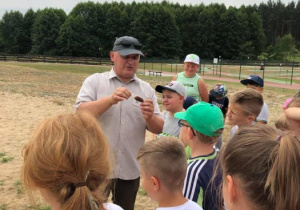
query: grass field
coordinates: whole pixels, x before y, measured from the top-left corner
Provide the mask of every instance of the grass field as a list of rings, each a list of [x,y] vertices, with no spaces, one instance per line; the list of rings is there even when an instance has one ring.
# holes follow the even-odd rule
[[[28,199],[21,183],[20,172],[23,160],[21,154],[22,149],[28,140],[34,127],[44,118],[55,115],[59,113],[70,113],[74,112],[73,107],[76,97],[84,79],[89,75],[96,72],[101,72],[109,70],[110,66],[94,66],[63,64],[31,63],[7,62],[0,62],[0,93],[2,100],[0,107],[1,112],[0,119],[0,132],[2,136],[0,143],[0,209],[51,209],[44,202],[38,199],[36,203],[32,204]],[[266,87],[263,94],[270,111],[269,123],[273,124],[281,112],[281,107],[286,98],[294,95],[296,91],[287,89]],[[149,199],[141,189],[140,189],[136,204],[136,210],[147,210],[154,209],[155,203]],[[154,87],[159,84],[163,85],[172,79],[172,77],[158,77],[139,74],[137,76],[149,82]],[[246,87],[238,83],[224,82],[228,89],[228,96]],[[213,80],[205,80],[209,91],[218,81]],[[228,141],[229,126],[225,126],[224,137],[224,142]],[[157,94],[160,104],[161,106],[161,94]],[[153,137],[147,132],[147,140]],[[138,73],[143,73],[142,65]]]

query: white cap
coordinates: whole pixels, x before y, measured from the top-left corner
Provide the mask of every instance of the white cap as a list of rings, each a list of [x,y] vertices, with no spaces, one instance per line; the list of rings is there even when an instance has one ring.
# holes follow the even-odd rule
[[[155,89],[158,92],[163,93],[161,92],[165,89],[173,91],[177,93],[182,96],[184,96],[185,99],[186,97],[186,90],[185,86],[181,83],[177,81],[172,81],[168,83],[165,86],[157,85]]]
[[[185,62],[189,62],[199,65],[199,60],[200,60],[198,56],[195,54],[188,54],[185,59],[184,62],[185,64]]]

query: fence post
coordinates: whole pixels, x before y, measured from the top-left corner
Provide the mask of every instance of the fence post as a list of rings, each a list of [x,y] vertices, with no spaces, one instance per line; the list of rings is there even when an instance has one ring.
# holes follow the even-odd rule
[[[264,76],[266,68],[266,61],[264,59],[264,63],[263,67],[264,65],[263,72],[263,79],[264,81]]]
[[[161,73],[162,71],[162,60],[161,62]]]
[[[144,63],[144,69],[143,67],[144,71],[144,76],[145,74],[145,60]]]
[[[201,76],[201,69],[202,71],[201,67],[201,63],[202,59],[200,59],[199,64],[199,71]]]
[[[6,55],[4,53],[4,61],[6,61]]]
[[[239,78],[240,81],[241,77],[241,71],[242,67],[241,69],[242,63],[242,61],[240,61],[240,65]]]
[[[205,69],[205,61],[204,61],[202,74],[204,75]]]
[[[293,59],[292,66],[291,79],[290,85],[292,85],[293,77],[293,73],[294,65],[294,61]]]
[[[219,77],[221,77],[221,71],[222,67],[221,69],[222,65],[223,58],[220,58],[221,62],[220,60],[220,72]]]
[[[172,60],[171,62],[171,74],[172,72]]]

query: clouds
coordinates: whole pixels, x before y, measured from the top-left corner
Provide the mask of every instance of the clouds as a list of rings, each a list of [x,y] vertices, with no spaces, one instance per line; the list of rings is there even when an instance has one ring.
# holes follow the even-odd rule
[[[68,14],[79,2],[87,2],[90,0],[10,0],[6,1],[2,0],[0,8],[0,19],[4,15],[5,11],[19,11],[24,14],[27,10],[31,8],[35,11],[38,9],[43,9],[47,7],[51,7],[55,8],[62,9]],[[221,4],[224,3],[227,7],[231,6],[240,7],[242,4],[247,5],[252,5],[256,4],[258,5],[262,2],[267,2],[267,0],[199,0],[169,0],[169,2],[177,2],[182,5],[185,4],[190,5],[188,4],[194,5],[203,3],[207,5],[211,3],[217,3]],[[286,5],[293,0],[282,0],[280,1]],[[112,2],[112,0],[96,0],[95,2],[100,2],[104,3],[105,1]],[[123,0],[123,2],[128,3],[132,2],[132,0]],[[141,2],[146,0],[134,0],[137,2]],[[155,2],[159,2],[162,0],[152,0]]]

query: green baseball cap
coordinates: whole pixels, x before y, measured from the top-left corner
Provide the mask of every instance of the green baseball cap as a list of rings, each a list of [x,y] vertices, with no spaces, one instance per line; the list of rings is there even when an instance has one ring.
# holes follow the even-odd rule
[[[223,115],[221,109],[216,106],[215,105],[204,102],[200,102],[191,106],[184,112],[177,112],[174,116],[179,119],[187,121],[191,127],[200,133],[211,137],[214,136],[220,136],[220,133],[215,131],[225,128],[224,127],[224,120]]]

